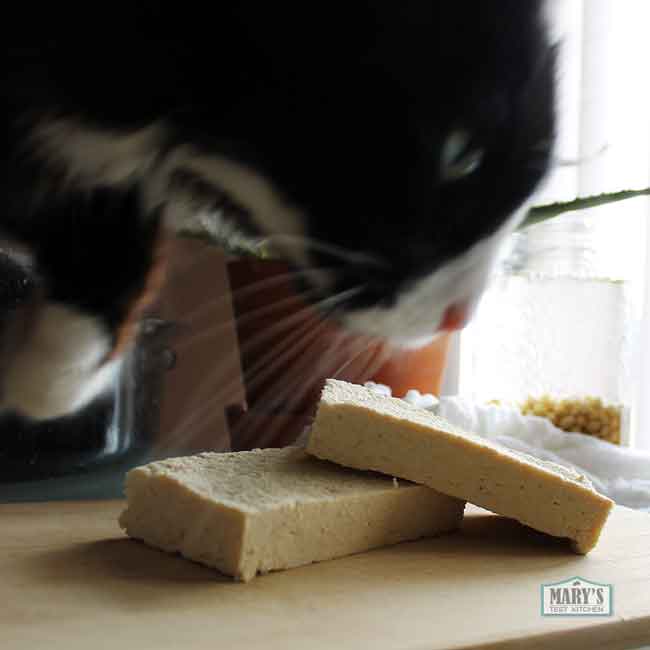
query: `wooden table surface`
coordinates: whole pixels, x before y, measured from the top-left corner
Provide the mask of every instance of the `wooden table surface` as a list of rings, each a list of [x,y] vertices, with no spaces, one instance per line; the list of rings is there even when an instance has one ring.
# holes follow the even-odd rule
[[[562,540],[553,540],[508,520],[471,507],[460,534],[394,546],[346,558],[263,576],[248,584],[235,583],[200,565],[157,551],[126,538],[115,523],[123,501],[0,505],[0,647],[7,650],[71,650],[112,648],[142,650],[262,649],[267,650],[444,650],[467,648],[524,648],[528,650],[610,650],[650,645],[650,515],[616,507],[597,548],[587,557],[573,555]],[[577,576],[614,586],[614,614],[610,617],[541,617],[540,612],[540,585]]]

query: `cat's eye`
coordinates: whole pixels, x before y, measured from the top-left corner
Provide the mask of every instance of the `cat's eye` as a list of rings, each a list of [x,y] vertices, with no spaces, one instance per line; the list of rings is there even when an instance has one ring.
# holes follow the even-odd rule
[[[450,133],[443,146],[441,156],[441,178],[445,181],[454,181],[465,177],[477,170],[483,160],[484,150],[473,143],[471,134],[467,131],[463,129],[459,129]]]

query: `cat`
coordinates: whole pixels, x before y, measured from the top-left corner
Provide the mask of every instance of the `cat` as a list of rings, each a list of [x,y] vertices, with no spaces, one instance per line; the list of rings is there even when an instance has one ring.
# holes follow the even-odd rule
[[[9,140],[2,157],[1,236],[28,252],[41,288],[5,328],[0,380],[0,407],[40,421],[76,411],[108,384],[132,336],[133,325],[161,284],[166,232],[186,226],[198,214],[212,214],[224,230],[255,241],[261,239],[303,273],[315,301],[347,328],[405,346],[420,346],[441,330],[462,327],[474,309],[504,238],[521,222],[531,196],[549,170],[554,136],[554,47],[549,39],[541,0],[481,0],[325,3],[259,3],[243,0],[236,3],[150,2],[71,5],[22,3],[4,19],[9,62],[3,93]]]

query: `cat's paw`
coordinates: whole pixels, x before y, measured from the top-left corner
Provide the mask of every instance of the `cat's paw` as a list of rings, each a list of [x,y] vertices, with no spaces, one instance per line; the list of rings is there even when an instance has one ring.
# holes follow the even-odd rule
[[[107,330],[98,320],[68,306],[48,302],[26,307],[12,323],[10,337],[4,336],[4,361],[0,381],[0,409],[14,411],[29,418],[43,420],[64,416],[81,408],[110,386],[120,361],[110,360],[111,339]]]

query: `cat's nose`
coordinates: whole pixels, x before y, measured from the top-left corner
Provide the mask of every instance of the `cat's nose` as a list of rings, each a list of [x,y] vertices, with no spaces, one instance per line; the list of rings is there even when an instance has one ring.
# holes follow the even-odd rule
[[[439,327],[439,330],[444,331],[454,331],[463,329],[470,319],[473,310],[470,301],[462,301],[452,304],[446,309]]]

